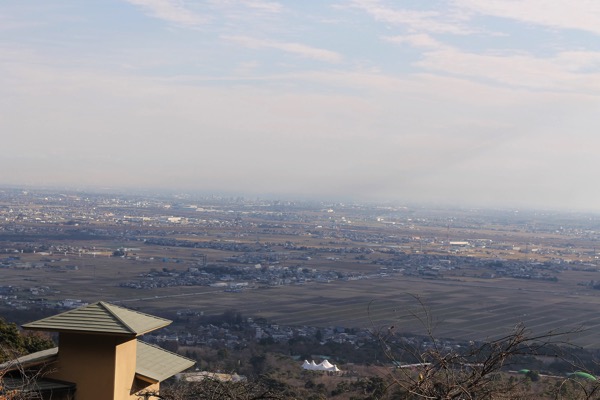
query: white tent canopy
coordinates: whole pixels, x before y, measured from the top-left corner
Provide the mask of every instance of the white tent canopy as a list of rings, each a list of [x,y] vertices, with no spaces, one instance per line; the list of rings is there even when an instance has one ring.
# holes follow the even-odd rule
[[[339,372],[341,371],[337,366],[332,364],[327,360],[325,360],[319,364],[316,364],[313,359],[310,363],[309,363],[306,359],[302,365],[302,368],[306,370],[324,371],[335,372]]]

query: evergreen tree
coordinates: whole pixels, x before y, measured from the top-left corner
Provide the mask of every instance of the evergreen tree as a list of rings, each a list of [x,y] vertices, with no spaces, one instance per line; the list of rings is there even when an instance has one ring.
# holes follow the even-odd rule
[[[12,358],[50,348],[55,346],[49,336],[35,332],[24,332],[20,331],[17,325],[13,323],[8,323],[0,317],[0,362],[6,361]]]

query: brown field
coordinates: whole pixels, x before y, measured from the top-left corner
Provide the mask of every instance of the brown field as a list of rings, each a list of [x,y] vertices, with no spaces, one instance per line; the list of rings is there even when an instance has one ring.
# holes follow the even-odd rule
[[[228,211],[204,216],[196,211],[179,210],[180,214],[228,222],[218,227],[202,225],[149,226],[111,222],[94,222],[84,226],[109,230],[117,237],[124,237],[123,232],[138,229],[145,231],[134,241],[111,239],[71,240],[43,238],[43,242],[86,249],[48,256],[37,253],[20,254],[21,262],[46,263],[55,266],[77,265],[77,271],[60,272],[46,268],[0,268],[0,285],[20,287],[19,297],[29,296],[33,301],[42,298],[52,301],[73,298],[90,302],[103,300],[171,317],[180,309],[194,309],[211,315],[232,309],[253,317],[261,317],[283,325],[336,326],[366,328],[386,328],[393,325],[396,332],[425,333],[425,324],[416,317],[424,315],[417,296],[428,311],[431,318],[430,325],[437,337],[473,340],[483,340],[507,333],[518,324],[523,323],[534,332],[581,330],[569,337],[577,345],[600,349],[600,317],[595,313],[600,305],[600,291],[579,284],[600,280],[595,234],[589,227],[563,232],[550,224],[541,229],[533,223],[500,224],[496,222],[482,223],[482,216],[473,221],[467,212],[460,216],[465,221],[447,224],[448,219],[431,212],[421,225],[414,216],[422,211],[398,212],[394,223],[382,223],[361,211],[350,209],[347,213],[353,224],[340,225],[342,212],[335,214],[335,225],[330,213],[324,211],[298,212],[298,218],[279,221],[270,214],[263,218],[244,215],[243,223],[231,222],[235,216]],[[214,249],[199,249],[142,244],[141,239],[155,237],[194,241],[220,241],[224,243],[269,244],[274,251],[282,254],[282,265],[348,272],[377,273],[381,267],[374,262],[390,257],[390,248],[412,254],[427,254],[450,258],[456,255],[490,260],[549,261],[559,258],[564,262],[577,262],[595,271],[563,270],[555,282],[505,278],[487,279],[477,278],[484,272],[466,268],[436,280],[398,274],[368,279],[250,289],[235,294],[206,286],[185,286],[151,289],[132,289],[118,287],[119,282],[139,279],[138,275],[154,269],[187,270],[188,266],[200,264],[203,253],[211,265],[229,265],[224,259],[237,253]],[[503,245],[496,248],[477,246],[451,254],[448,246],[450,241],[476,241],[481,239]],[[325,249],[360,248],[376,249],[362,258],[351,252],[329,252]],[[126,258],[108,256],[119,247],[139,248]],[[27,294],[30,287],[50,287],[41,295]],[[310,251],[289,251],[285,244],[309,247]],[[166,212],[162,209],[139,211],[149,215]],[[518,251],[517,247],[529,249],[540,248],[543,252]],[[63,233],[79,229],[72,226],[62,226]],[[563,220],[551,222],[562,229]],[[297,257],[310,253],[311,259]],[[269,227],[261,228],[263,221]]]
[[[213,315],[233,308],[247,316],[261,317],[283,325],[338,326],[365,328],[372,327],[378,328],[392,326],[399,332],[425,333],[424,323],[415,316],[423,317],[423,310],[414,296],[421,300],[430,314],[435,336],[472,340],[483,340],[507,333],[519,323],[523,323],[536,334],[556,330],[582,330],[568,338],[578,345],[594,348],[600,347],[600,317],[596,312],[600,304],[600,292],[576,284],[600,278],[599,272],[563,271],[558,282],[550,282],[512,279],[481,279],[464,277],[456,280],[430,280],[399,275],[356,281],[339,281],[254,289],[232,294],[212,287],[177,287],[140,290],[117,287],[118,282],[131,279],[151,268],[187,269],[185,264],[165,263],[160,260],[166,253],[173,257],[192,260],[191,249],[148,247],[139,252],[143,257],[154,256],[154,261],[134,261],[115,257],[82,255],[67,255],[68,260],[56,264],[77,264],[80,270],[69,272],[54,272],[41,269],[1,269],[2,285],[50,286],[60,291],[43,296],[49,299],[80,298],[88,301],[105,300],[152,313],[160,313],[170,317],[179,309],[194,309]],[[35,260],[43,257],[32,254],[23,256],[23,260]],[[335,269],[343,269],[343,262],[339,262]]]

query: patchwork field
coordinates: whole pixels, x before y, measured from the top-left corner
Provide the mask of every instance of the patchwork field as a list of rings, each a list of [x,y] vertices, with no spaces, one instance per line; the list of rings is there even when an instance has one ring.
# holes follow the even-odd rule
[[[440,282],[399,277],[356,282],[348,282],[285,287],[236,293],[211,292],[199,293],[185,297],[185,305],[212,313],[232,309],[240,311],[246,315],[260,316],[281,324],[317,326],[371,327],[379,328],[393,325],[398,332],[425,333],[425,317],[422,306],[413,296],[418,296],[427,310],[436,336],[474,340],[493,338],[507,333],[520,322],[535,333],[543,333],[551,331],[582,330],[576,334],[569,335],[568,339],[579,345],[587,347],[600,347],[600,317],[597,312],[600,301],[600,293],[578,293],[562,289],[558,285],[527,282],[527,288],[516,287],[514,282]],[[182,297],[172,297],[165,291],[164,298],[127,302],[128,306],[134,306],[173,310],[182,306]]]
[[[8,212],[0,236],[5,257],[0,272],[0,289],[16,293],[17,301],[7,300],[0,305],[0,312],[24,318],[33,311],[51,313],[55,311],[40,305],[75,298],[87,302],[104,300],[173,318],[177,311],[189,309],[215,315],[231,309],[250,317],[261,317],[282,325],[335,326],[383,329],[394,327],[395,331],[420,334],[430,327],[436,337],[484,341],[508,333],[521,322],[533,332],[542,334],[551,331],[578,331],[567,338],[584,347],[600,348],[600,291],[592,288],[600,279],[597,251],[597,219],[531,215],[526,218],[509,213],[485,215],[465,211],[430,212],[419,209],[340,208],[291,209],[282,213],[282,206],[237,205],[240,211],[232,211],[232,204],[199,212],[200,208],[180,207],[172,210],[162,201],[146,209],[133,202],[98,199],[96,210],[86,203],[79,213],[87,218],[72,219],[73,210],[82,207],[78,199],[61,209],[52,208],[53,224],[25,223],[22,215],[40,215],[42,209],[7,200],[5,209],[21,207],[19,213]],[[247,289],[230,291],[182,279],[187,270],[212,267],[213,282],[232,282],[231,269],[301,269],[340,277],[335,279],[314,277],[283,283],[283,271],[279,276],[243,278],[250,283]],[[172,286],[133,289],[119,286],[124,282],[156,282],[171,275],[182,281]],[[112,256],[125,248],[127,256]],[[520,274],[529,274],[529,279],[515,279]],[[126,220],[117,215],[136,215]],[[222,276],[213,269],[223,268]],[[504,263],[497,270],[493,263]],[[341,279],[351,276],[360,280]]]
[[[60,293],[50,294],[48,298],[83,298],[89,301],[104,300],[147,311],[172,316],[178,310],[191,309],[210,314],[217,314],[227,310],[237,310],[247,316],[264,317],[270,321],[284,325],[332,326],[385,328],[391,326],[398,332],[425,333],[425,326],[432,327],[435,336],[471,340],[481,340],[505,334],[521,322],[533,332],[581,330],[568,338],[576,344],[587,347],[600,347],[600,315],[596,312],[600,304],[600,291],[578,286],[578,282],[598,278],[599,274],[594,272],[566,271],[562,273],[560,283],[509,279],[491,279],[431,280],[394,275],[381,278],[295,285],[256,289],[233,293],[210,287],[183,287],[136,290],[121,288],[116,285],[119,280],[132,278],[152,266],[144,263],[137,266],[117,258],[103,260],[96,258],[83,261],[79,271],[68,273],[57,273],[32,270],[3,270],[3,284],[16,284],[25,280],[32,284],[61,287]],[[428,323],[424,310],[428,311]]]

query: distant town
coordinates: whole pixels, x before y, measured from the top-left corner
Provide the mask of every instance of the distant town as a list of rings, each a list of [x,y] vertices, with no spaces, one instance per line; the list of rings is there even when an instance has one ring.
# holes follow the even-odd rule
[[[178,289],[236,294],[280,287],[308,287],[318,290],[319,285],[331,285],[404,279],[450,282],[536,281],[560,284],[567,271],[577,271],[594,273],[598,271],[597,241],[600,235],[599,216],[568,215],[548,212],[457,209],[432,209],[404,206],[301,202],[180,195],[146,196],[12,189],[3,189],[0,193],[0,270],[5,277],[0,284],[0,306],[7,310],[58,310],[78,307],[93,299],[74,295],[91,293],[79,290],[69,291],[68,283],[79,279],[103,290],[114,302],[157,301],[182,295]],[[271,328],[263,324],[260,329],[254,325],[255,338],[270,337],[276,340],[302,335],[314,335],[316,327]],[[600,278],[588,279],[583,277],[574,284],[592,294],[599,286]],[[209,306],[194,311],[183,305],[168,308],[171,316],[209,312]],[[349,335],[334,336],[330,327],[324,338],[340,341],[358,340]],[[184,340],[200,344],[208,340],[206,334]],[[339,328],[362,328],[357,325]]]
[[[5,188],[0,190],[0,314],[5,320],[21,323],[102,301],[153,314],[174,321],[168,327],[144,336],[144,340],[195,360],[200,371],[254,373],[277,364],[275,354],[286,355],[300,372],[303,361],[327,362],[341,379],[359,379],[369,365],[403,368],[420,367],[418,353],[458,354],[525,325],[534,336],[561,329],[579,348],[568,356],[593,368],[600,341],[600,320],[595,311],[600,304],[599,215],[525,210],[496,210],[424,207],[411,205],[325,203],[183,195],[134,195]],[[513,365],[556,375],[570,372],[568,359],[548,365],[543,357],[516,358]]]

